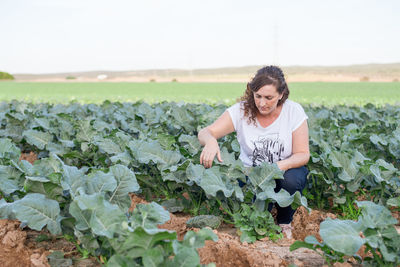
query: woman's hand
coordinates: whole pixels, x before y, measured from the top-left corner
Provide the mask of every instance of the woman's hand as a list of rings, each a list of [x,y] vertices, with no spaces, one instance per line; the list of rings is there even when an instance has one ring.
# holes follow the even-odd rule
[[[204,147],[204,148],[200,156],[200,164],[201,164],[206,168],[210,168],[216,155],[219,162],[223,162],[222,158],[221,160],[221,155],[219,146],[216,140],[217,139],[209,139],[209,140]]]
[[[200,130],[198,134],[198,138],[200,143],[204,148],[200,156],[200,164],[204,165],[205,168],[210,168],[214,159],[216,154],[219,162],[222,162],[220,150],[217,140],[218,139],[234,131],[234,126],[231,118],[228,111],[225,111],[214,123],[207,127]]]

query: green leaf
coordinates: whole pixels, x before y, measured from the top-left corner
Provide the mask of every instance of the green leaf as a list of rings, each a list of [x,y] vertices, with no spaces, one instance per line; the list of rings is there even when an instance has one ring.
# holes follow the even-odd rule
[[[389,225],[396,224],[397,220],[392,216],[389,210],[385,207],[374,203],[369,201],[356,201],[358,207],[362,208],[361,216],[360,221],[366,228],[383,228]]]
[[[144,230],[150,234],[158,230],[157,227],[158,224],[163,224],[169,220],[170,218],[169,212],[165,210],[162,206],[154,202],[147,204],[138,204],[132,214],[131,219],[131,227],[134,229],[141,226]]]
[[[45,177],[40,177],[36,176],[36,177],[29,176],[25,176],[26,179],[31,181],[35,181],[43,183],[45,182],[49,182],[50,180]]]
[[[14,193],[14,192],[22,189],[20,185],[19,184],[19,179],[21,175],[20,173],[13,168],[9,166],[1,166],[0,164],[0,191],[7,195]]]
[[[295,242],[291,244],[290,249],[290,251],[293,251],[298,249],[301,248],[315,249],[313,244],[308,243],[308,242],[296,240]]]
[[[108,139],[104,139],[96,143],[96,144],[99,148],[100,152],[105,153],[111,155],[116,155],[120,153],[122,153],[122,151],[119,145],[113,142],[112,140]]]
[[[176,171],[177,167],[176,165],[178,164],[182,157],[179,152],[163,150],[160,145],[157,141],[147,142],[136,140],[134,140],[129,143],[129,147],[134,157],[138,161],[143,164],[148,164],[149,162],[153,162],[157,164],[157,166],[160,171],[164,171],[168,169],[172,171]]]
[[[47,131],[51,130],[50,124],[50,120],[48,118],[44,117],[41,118],[37,117],[35,118],[34,119],[35,123],[39,126],[43,128],[43,129]]]
[[[158,134],[154,134],[154,139],[158,139],[157,140],[160,144],[162,148],[166,150],[170,150],[173,149],[174,145],[176,144],[175,137],[168,134],[160,133]]]
[[[63,164],[62,168],[63,170],[63,174],[61,180],[61,185],[64,190],[68,190],[70,193],[72,198],[75,198],[78,194],[79,196],[79,190],[83,190],[84,191],[86,187],[86,177],[83,170],[79,170],[79,169],[73,166],[68,166]]]
[[[230,197],[234,191],[233,187],[231,183],[227,183],[223,181],[219,172],[219,168],[217,167],[213,167],[209,169],[206,169],[200,183],[200,187],[204,190],[206,194],[215,197],[218,191],[222,191],[225,196],[226,197]]]
[[[84,231],[90,229],[90,220],[92,212],[91,210],[84,210],[80,208],[77,202],[78,201],[74,201],[70,203],[69,210],[70,214],[74,217],[76,221],[75,224],[75,228],[80,231]]]
[[[338,176],[339,179],[345,182],[347,182],[351,181],[356,178],[357,175],[359,171],[359,167],[357,163],[356,162],[355,158],[350,159],[347,153],[341,153],[337,151],[332,151],[329,155],[330,161],[331,159],[333,167],[341,168],[341,171]]]
[[[264,191],[268,191],[275,188],[276,184],[275,183],[275,179],[284,179],[283,175],[283,171],[278,168],[277,164],[274,164],[264,163],[260,165],[252,168],[248,176],[250,180],[253,185],[260,188]]]
[[[127,166],[132,163],[133,160],[129,153],[130,152],[125,151],[123,152],[111,157],[110,159],[112,163],[120,163],[125,165],[126,166]]]
[[[189,247],[195,248],[196,249],[200,248],[204,246],[206,240],[211,240],[215,242],[218,241],[218,237],[212,230],[207,228],[203,228],[197,232],[189,231],[185,234],[182,245]]]
[[[5,138],[1,138],[0,141],[0,158],[11,159],[15,160],[16,162],[19,158],[21,154],[20,149],[16,147],[14,143],[9,139]]]
[[[142,257],[142,260],[144,267],[158,267],[164,260],[164,252],[162,248],[163,247],[157,246],[159,247],[151,248],[145,251]]]
[[[114,191],[117,186],[117,183],[112,174],[113,173],[105,173],[101,171],[96,171],[91,173],[87,176],[86,183],[86,188],[87,188],[86,192],[87,194],[91,194],[105,192],[110,192]]]
[[[197,164],[195,165],[191,163],[187,166],[186,173],[187,178],[189,181],[189,185],[193,185],[193,182],[197,184],[198,185],[200,185],[202,177],[204,176],[205,169],[203,165]]]
[[[282,188],[277,194],[272,187],[267,190],[268,191],[261,192],[256,195],[257,196],[257,200],[261,200],[263,201],[268,199],[273,200],[278,203],[279,207],[286,207],[290,205],[294,205],[295,209],[298,206],[304,206],[310,211],[307,204],[307,199],[303,196],[301,196],[301,192],[297,191],[292,195],[288,192]]]
[[[234,190],[236,198],[242,202],[244,201],[244,195],[242,189],[239,185],[235,185],[234,188]]]
[[[397,231],[393,225],[392,225],[384,229],[374,229],[368,228],[364,233],[366,239],[366,243],[367,243],[373,248],[377,248],[383,256],[384,260],[389,262],[393,262],[400,259],[400,249],[398,245],[400,242],[400,236]]]
[[[389,206],[396,207],[400,207],[400,196],[396,197],[393,197],[388,199],[387,201],[387,205]]]
[[[307,208],[308,212],[311,212],[311,210],[312,209],[308,208],[308,202],[306,197],[301,195],[302,194],[298,191],[297,191],[292,195],[293,197],[293,203],[295,204],[294,207],[297,208],[299,206],[305,206],[303,207]]]
[[[199,215],[189,219],[186,223],[189,228],[198,228],[209,227],[215,229],[219,227],[222,221],[222,220],[220,217],[212,215]]]
[[[346,220],[333,220],[328,217],[325,221],[320,224],[320,230],[319,232],[322,238],[327,245],[336,251],[343,253],[350,256],[354,255],[364,243],[364,241],[359,235],[360,230],[360,225],[354,221]]]
[[[308,236],[303,240],[309,244],[315,245],[319,245],[322,246],[322,244],[317,240],[315,236],[311,235]]]
[[[12,209],[15,214],[16,218],[22,222],[27,222],[27,224],[31,229],[39,231],[46,225],[48,230],[53,234],[61,234],[60,219],[61,221],[60,210],[59,205],[57,201],[45,198],[42,194],[33,193],[31,194],[27,194],[23,199],[13,202]]]
[[[383,181],[390,184],[391,183],[391,179],[396,176],[397,171],[398,171],[392,164],[388,163],[381,159],[378,159],[374,164],[370,166],[370,171],[374,176],[376,182],[379,183],[383,182]]]
[[[74,229],[74,234],[77,239],[80,243],[80,245],[91,253],[93,253],[94,254],[96,250],[100,248],[100,246],[97,237],[93,235],[90,235],[86,232],[81,232],[75,228]]]
[[[28,131],[24,131],[23,134],[24,137],[28,143],[35,146],[41,150],[44,150],[46,145],[52,141],[53,137],[51,134],[34,130],[26,130]]]
[[[68,258],[64,258],[64,253],[61,251],[53,251],[47,258],[51,267],[65,267],[72,266],[72,259]]]
[[[77,121],[78,127],[77,131],[76,140],[80,142],[91,142],[94,136],[95,136],[95,132],[90,124],[91,120],[89,119],[82,119],[84,120],[79,120]]]
[[[74,216],[77,221],[77,223],[80,227],[80,230],[84,230],[88,226],[94,234],[101,236],[105,236],[109,238],[113,237],[114,233],[121,231],[121,225],[123,221],[126,221],[126,218],[124,214],[117,205],[114,205],[104,200],[104,197],[98,193],[99,194],[87,195],[81,195],[76,197],[74,201],[71,203],[70,210],[71,215]],[[78,205],[72,205],[74,202]]]
[[[114,254],[108,261],[106,266],[109,267],[139,267],[140,265],[136,263],[129,257],[117,254]]]
[[[13,213],[12,208],[13,203],[8,203],[4,200],[6,199],[0,199],[0,219],[9,219],[13,220],[17,219],[15,217],[14,211]]]
[[[375,134],[374,134],[370,136],[370,141],[376,145],[381,144],[386,146],[387,145],[387,141],[383,139],[379,136]]]
[[[172,199],[168,199],[161,202],[161,205],[168,211],[172,213],[179,212],[183,211],[184,210],[184,206],[182,200],[178,200],[173,198]]]
[[[44,182],[46,183],[35,181],[31,181],[27,180],[25,183],[25,190],[29,193],[38,193],[42,194],[46,196],[46,198],[57,200],[59,202],[65,202],[65,201],[62,196],[63,196],[63,189],[59,185],[49,182]]]
[[[257,240],[255,235],[251,234],[251,232],[249,231],[244,231],[241,229],[240,241],[243,243],[244,242],[250,243],[254,243]]]
[[[229,153],[226,147],[223,147],[221,151],[221,157],[223,161],[224,162],[219,162],[215,156],[214,160],[214,164],[215,163],[219,165],[229,166],[231,168],[237,168],[241,169],[245,167],[244,166],[241,160],[236,160],[235,155],[235,153]]]
[[[116,181],[116,186],[114,190],[110,194],[109,201],[118,205],[122,210],[126,210],[130,207],[131,201],[128,193],[133,193],[139,191],[140,187],[137,181],[135,174],[129,169],[122,165],[118,164],[110,167],[110,171],[113,175]]]
[[[125,237],[122,239],[115,239],[110,241],[115,251],[119,254],[124,256],[128,256],[134,259],[140,257],[149,249],[154,247],[159,244],[165,244],[165,240],[176,240],[176,232],[171,232],[167,230],[162,230],[152,233],[148,233],[140,226],[133,230],[133,232],[129,232],[127,237]],[[168,244],[171,245],[171,243]]]
[[[166,174],[162,174],[162,180],[165,181],[171,181],[175,182],[179,184],[180,183],[184,183],[186,179],[186,173],[184,171],[180,170],[177,171],[173,172],[171,172]]]
[[[200,151],[201,147],[201,146],[197,137],[195,136],[182,134],[179,138],[178,141],[183,144],[183,145],[188,151],[192,156],[197,154]]]
[[[173,245],[175,256],[172,261],[172,265],[171,263],[170,266],[181,267],[195,267],[199,266],[200,262],[200,258],[197,252],[194,248],[184,246],[181,244],[176,240],[174,240]]]

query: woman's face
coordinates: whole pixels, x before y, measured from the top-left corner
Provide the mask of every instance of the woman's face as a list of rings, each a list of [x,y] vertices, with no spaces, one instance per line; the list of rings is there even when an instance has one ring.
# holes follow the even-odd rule
[[[282,98],[282,94],[279,94],[276,87],[273,85],[266,85],[262,87],[256,92],[254,92],[253,91],[255,104],[258,109],[259,113],[262,115],[268,115],[272,113],[272,112],[276,110],[278,103],[278,101]]]

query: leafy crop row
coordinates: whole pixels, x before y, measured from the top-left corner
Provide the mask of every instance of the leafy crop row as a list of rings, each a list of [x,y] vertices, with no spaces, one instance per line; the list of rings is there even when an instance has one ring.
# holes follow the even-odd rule
[[[206,169],[198,163],[201,148],[196,136],[198,131],[215,120],[227,107],[222,105],[214,106],[163,102],[152,106],[145,103],[110,103],[81,105],[73,103],[67,105],[35,104],[16,102],[0,104],[0,191],[3,198],[0,203],[0,218],[16,218],[33,229],[41,230],[45,225],[53,233],[69,233],[75,236],[83,246],[95,255],[103,255],[112,262],[134,261],[140,264],[145,263],[144,256],[126,259],[130,253],[116,245],[126,242],[126,247],[130,246],[134,233],[145,236],[154,233],[138,228],[140,217],[127,212],[130,204],[129,192],[142,193],[149,199],[160,203],[174,199],[175,210],[186,210],[194,215],[205,214],[219,215],[227,221],[234,222],[242,232],[241,240],[252,241],[263,236],[278,237],[269,215],[264,216],[267,202],[276,202],[282,206],[295,205],[307,205],[307,199],[298,192],[292,196],[284,190],[275,193],[275,179],[282,179],[283,175],[276,165],[265,164],[252,168],[245,168],[238,158],[239,146],[233,133],[219,140],[224,162],[216,162],[212,168]],[[310,170],[309,185],[305,193],[312,206],[323,208],[338,207],[345,211],[360,197],[388,206],[399,207],[400,198],[399,159],[400,144],[399,107],[393,106],[378,108],[369,105],[361,108],[339,107],[332,109],[320,107],[305,107],[309,116],[311,161],[308,166]],[[167,263],[170,255],[179,256],[180,245],[188,247],[188,243],[177,243],[171,247],[157,244],[158,240],[154,245],[156,258]],[[25,161],[19,161],[20,152],[34,151],[40,159],[32,165]],[[162,240],[175,238],[166,234]],[[245,183],[244,187],[239,186],[238,179]],[[156,213],[162,217],[161,208]],[[189,196],[189,200],[183,197],[184,193]]]
[[[313,236],[306,237],[304,241],[295,241],[291,247],[291,251],[300,247],[304,247],[315,250],[319,248],[328,263],[338,261],[343,262],[345,257],[353,257],[366,265],[379,266],[397,266],[400,262],[400,236],[397,232],[394,226],[397,222],[386,208],[368,201],[357,202],[357,204],[362,210],[360,215],[358,221],[346,220],[333,220],[329,218],[320,224],[320,234],[323,240],[322,244]],[[363,259],[357,253],[363,244],[365,246],[364,251],[366,255],[370,254]]]

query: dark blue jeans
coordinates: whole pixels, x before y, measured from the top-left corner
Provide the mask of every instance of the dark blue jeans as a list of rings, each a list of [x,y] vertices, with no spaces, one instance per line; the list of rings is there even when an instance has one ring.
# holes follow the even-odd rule
[[[275,192],[278,192],[282,188],[289,192],[292,196],[296,191],[302,192],[306,185],[307,180],[307,176],[309,172],[305,166],[297,168],[289,169],[284,173],[284,179],[279,179],[275,180],[276,184]],[[280,207],[276,202],[275,204],[277,211],[277,220],[278,224],[289,224],[293,220],[293,216],[296,211],[290,207],[292,206],[284,207]],[[271,211],[273,206],[271,202],[267,210]]]
[[[289,192],[292,196],[296,191],[302,192],[306,185],[307,180],[307,176],[309,172],[305,166],[301,166],[303,167],[289,169],[289,170],[285,171],[284,175],[284,179],[275,179],[276,185],[275,192],[279,192],[282,188]],[[277,220],[278,224],[287,224],[292,222],[295,211],[291,206],[281,208],[276,202],[275,204],[277,211]],[[273,203],[269,203],[268,210],[271,211],[273,207]],[[239,180],[239,186],[242,187],[246,184]],[[246,176],[246,180],[248,179]]]

